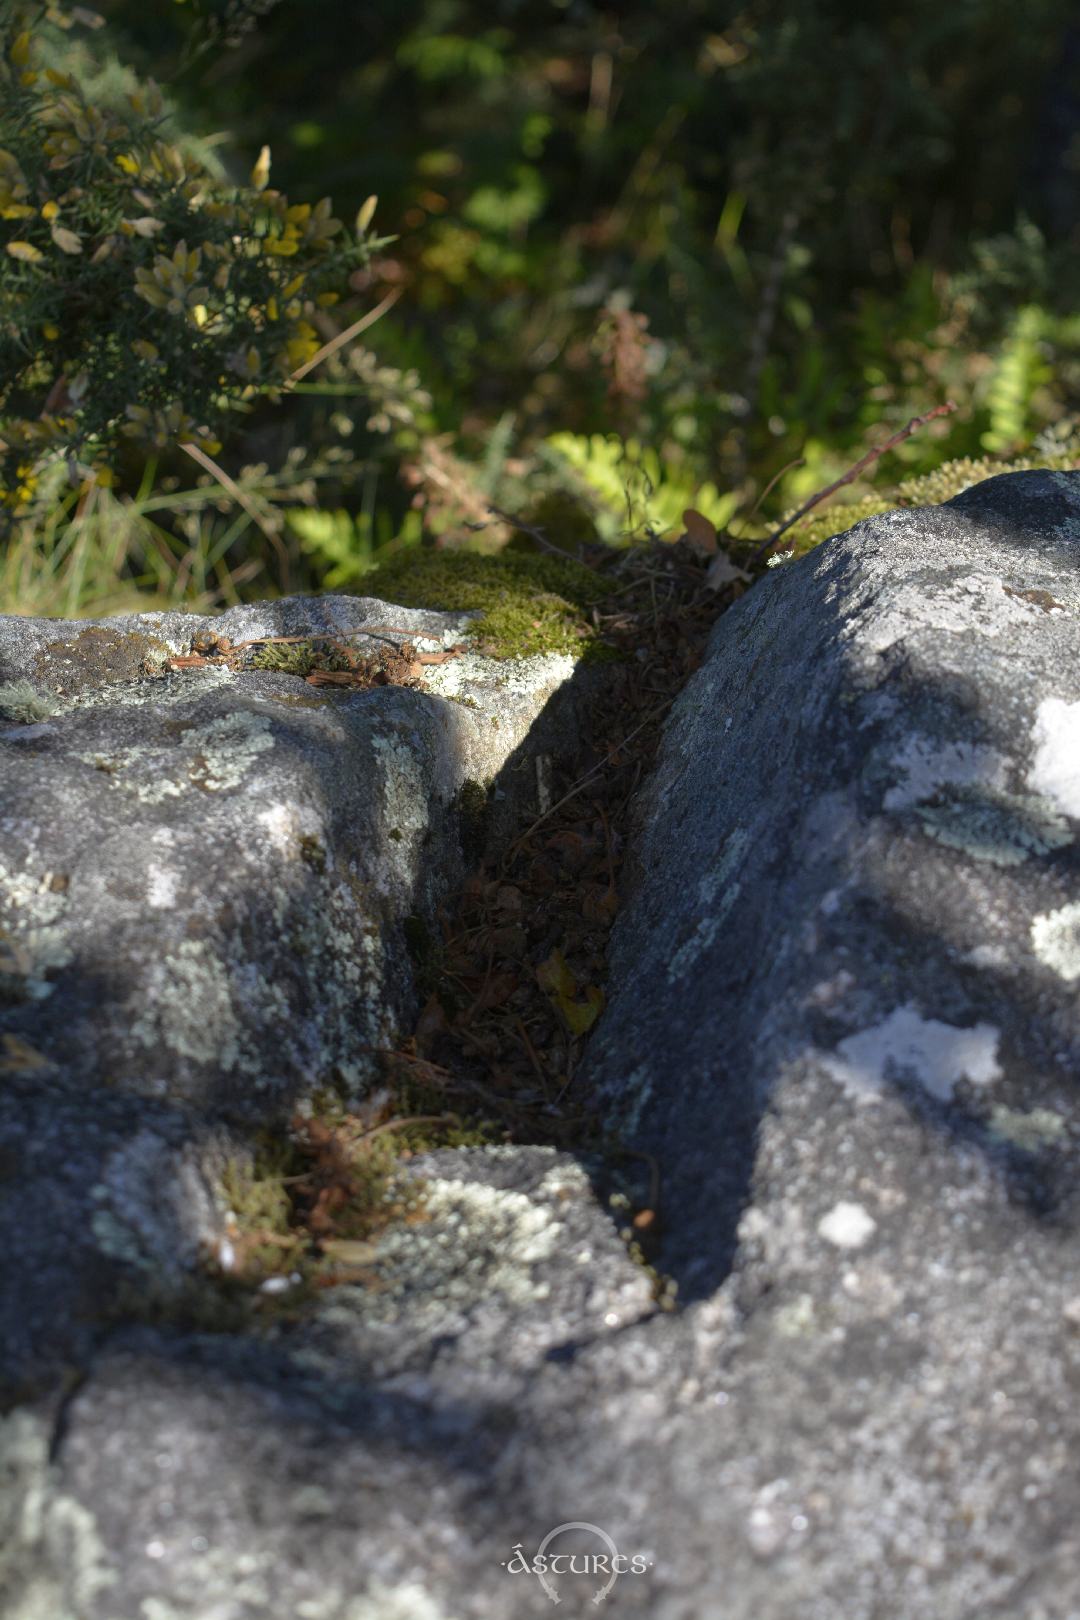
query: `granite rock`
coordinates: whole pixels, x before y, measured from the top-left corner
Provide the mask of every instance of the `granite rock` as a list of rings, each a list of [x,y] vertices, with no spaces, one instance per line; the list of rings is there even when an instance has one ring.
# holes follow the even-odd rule
[[[706,659],[679,699],[637,811],[632,878],[616,927],[607,999],[583,1075],[630,1143],[661,1161],[663,1233],[659,1262],[681,1283],[681,1310],[659,1313],[589,1182],[593,1167],[534,1147],[443,1152],[416,1167],[434,1187],[433,1220],[386,1251],[385,1288],[332,1299],[300,1326],[256,1339],[117,1327],[64,1396],[22,1401],[0,1423],[0,1608],[21,1620],[514,1620],[550,1611],[552,1594],[520,1566],[557,1529],[557,1549],[628,1560],[609,1599],[613,1612],[659,1620],[982,1620],[1075,1620],[1080,1579],[1078,1194],[1080,1030],[1080,475],[1025,473],[980,484],[945,507],[878,516],[771,574],[718,623]],[[595,1613],[596,1567],[554,1578],[563,1614]]]

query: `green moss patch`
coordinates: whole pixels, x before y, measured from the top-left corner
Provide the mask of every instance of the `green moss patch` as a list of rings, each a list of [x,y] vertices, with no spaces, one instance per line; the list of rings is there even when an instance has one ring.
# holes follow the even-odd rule
[[[976,459],[967,457],[952,460],[931,472],[903,480],[891,489],[853,501],[829,505],[811,514],[791,531],[791,540],[799,556],[823,541],[845,531],[864,519],[900,508],[943,504],[978,483],[1001,474],[1032,470],[1070,471],[1080,466],[1080,454],[1074,450],[1007,459],[988,456]]]
[[[477,628],[484,651],[497,658],[523,657],[548,652],[585,653],[596,638],[587,610],[607,593],[610,584],[594,571],[570,559],[502,553],[495,556],[444,550],[404,553],[366,576],[365,586],[373,595],[402,605],[482,614]]]

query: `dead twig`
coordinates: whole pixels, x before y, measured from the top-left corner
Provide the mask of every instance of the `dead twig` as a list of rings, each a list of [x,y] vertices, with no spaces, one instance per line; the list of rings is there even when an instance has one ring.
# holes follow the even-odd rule
[[[751,566],[758,561],[777,544],[781,537],[813,509],[842,487],[854,481],[863,470],[931,420],[950,414],[958,408],[954,402],[947,401],[921,416],[913,417],[903,429],[899,430],[880,446],[873,447],[838,479],[812,496],[795,514],[784,522],[750,557]]]
[[[488,503],[488,510],[490,514],[517,532],[525,534],[544,550],[564,562],[569,554],[548,539],[543,529],[535,525],[529,524],[498,507]],[[586,561],[578,547],[577,560],[584,566],[595,572],[601,572],[597,566]],[[467,525],[472,529],[480,525]]]

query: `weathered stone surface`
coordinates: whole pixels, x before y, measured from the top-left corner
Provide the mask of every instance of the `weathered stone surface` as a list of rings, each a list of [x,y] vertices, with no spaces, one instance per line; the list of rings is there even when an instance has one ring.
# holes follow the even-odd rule
[[[226,1208],[213,1191],[221,1150],[214,1121],[257,1127],[324,1084],[357,1098],[378,1070],[374,1049],[390,1045],[416,1005],[405,919],[431,920],[436,902],[460,880],[478,801],[491,786],[505,810],[536,797],[536,752],[575,746],[578,722],[569,656],[496,661],[473,652],[424,668],[422,688],[318,689],[284,673],[165,667],[208,631],[237,643],[264,636],[343,636],[367,626],[398,626],[429,652],[461,642],[469,617],[405,609],[373,599],[324,597],[239,608],[213,618],[158,613],[86,624],[12,618],[0,620],[0,1023],[0,1388],[27,1386],[85,1354],[122,1276],[166,1287],[220,1231]]]
[[[638,1146],[661,1157],[666,1264],[682,1282],[683,1312],[649,1316],[647,1293],[574,1165],[536,1149],[434,1155],[433,1229],[387,1254],[386,1290],[330,1300],[307,1325],[260,1342],[127,1330],[113,1336],[61,1409],[44,1401],[16,1408],[0,1427],[0,1465],[24,1493],[0,1527],[0,1592],[16,1619],[147,1620],[502,1620],[550,1610],[537,1580],[504,1567],[561,1523],[587,1520],[650,1567],[619,1579],[616,1612],[672,1620],[970,1620],[987,1615],[1075,1620],[1080,1579],[1078,1198],[1080,902],[1080,476],[1023,474],[978,486],[945,508],[877,517],[761,583],[718,625],[708,658],[680,699],[638,817],[635,887],[619,920],[608,1004],[589,1055],[588,1075]],[[562,1579],[563,1614],[590,1614],[597,1579]]]
[[[504,768],[574,664],[567,656],[503,662],[472,655],[431,669],[426,691],[394,687],[355,692],[309,686],[287,674],[214,668],[165,673],[166,658],[190,652],[193,637],[209,629],[238,643],[259,636],[339,635],[388,622],[418,636],[420,648],[447,647],[468,631],[467,617],[402,609],[370,599],[330,597],[234,609],[214,618],[159,613],[89,624],[11,619],[0,621],[0,706],[27,708],[19,683],[33,688],[43,717],[0,723],[3,781],[0,827],[1,1024],[7,1073],[21,1065],[82,1087],[93,1081],[170,1100],[264,1116],[267,1101],[337,1077],[358,1092],[373,1069],[371,1049],[387,1045],[413,994],[401,923],[411,913],[429,920],[436,900],[461,874],[459,795],[466,780],[487,784]]]

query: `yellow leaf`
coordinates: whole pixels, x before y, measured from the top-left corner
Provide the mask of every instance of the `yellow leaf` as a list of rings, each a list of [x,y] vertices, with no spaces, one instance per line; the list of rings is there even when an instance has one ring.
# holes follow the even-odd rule
[[[536,966],[536,976],[539,986],[549,994],[556,997],[562,995],[572,997],[576,991],[576,983],[561,950],[555,948],[546,960]]]
[[[548,995],[574,1037],[583,1036],[591,1027],[603,1009],[604,999],[602,991],[594,986],[587,987],[584,993],[584,1000],[578,999],[576,982],[561,950],[556,948],[546,960],[535,969],[538,984]]]
[[[46,1058],[20,1036],[6,1032],[0,1039],[2,1043],[0,1062],[0,1072],[11,1073],[38,1069],[49,1065],[50,1060]]]

